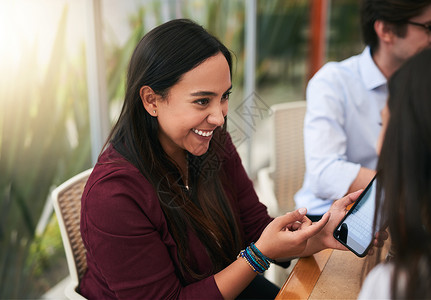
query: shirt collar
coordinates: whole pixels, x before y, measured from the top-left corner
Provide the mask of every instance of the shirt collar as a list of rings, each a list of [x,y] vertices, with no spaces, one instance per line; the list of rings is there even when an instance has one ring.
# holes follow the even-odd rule
[[[370,48],[367,46],[364,50],[360,56],[359,63],[359,67],[361,76],[364,83],[367,89],[372,90],[384,85],[386,85],[387,81],[385,77],[379,69],[372,58]]]

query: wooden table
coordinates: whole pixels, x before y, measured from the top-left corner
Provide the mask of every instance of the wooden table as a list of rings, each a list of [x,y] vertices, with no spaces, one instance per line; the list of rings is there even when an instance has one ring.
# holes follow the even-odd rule
[[[308,257],[299,259],[276,298],[277,300],[284,299],[356,299],[360,289],[361,281],[362,268],[364,264],[364,259],[358,257],[349,251],[344,251],[327,249]]]

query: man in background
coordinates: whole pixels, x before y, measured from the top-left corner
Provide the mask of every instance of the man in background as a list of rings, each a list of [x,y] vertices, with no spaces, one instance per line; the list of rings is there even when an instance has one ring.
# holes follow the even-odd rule
[[[334,200],[342,197],[346,194],[366,187],[375,174],[375,169],[377,162],[376,143],[381,127],[380,112],[385,105],[387,98],[387,80],[408,58],[431,45],[431,0],[363,0],[361,4],[361,23],[363,39],[367,46],[362,53],[340,62],[331,62],[322,67],[309,82],[306,93],[307,107],[304,126],[304,141],[306,170],[303,187],[295,195],[296,207],[307,207],[310,220],[316,221],[327,211]]]

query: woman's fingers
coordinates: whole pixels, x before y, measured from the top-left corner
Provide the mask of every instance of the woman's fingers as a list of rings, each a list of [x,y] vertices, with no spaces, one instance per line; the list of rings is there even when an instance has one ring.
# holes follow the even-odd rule
[[[300,235],[302,239],[306,240],[320,232],[325,226],[329,220],[330,214],[330,212],[328,212],[323,215],[321,219],[317,222],[312,223],[307,217],[308,221],[309,222],[304,222],[299,229],[293,233]]]
[[[380,230],[382,231],[378,231],[376,235],[376,238],[379,240],[385,241],[386,240],[389,238],[389,235],[387,231],[385,230]]]
[[[293,223],[289,224],[288,224],[286,228],[291,231],[295,231],[300,229],[306,226],[308,226],[312,224],[312,222],[305,214],[303,218],[301,221],[297,221]]]
[[[387,239],[388,239],[389,235],[386,231],[382,230],[384,231],[378,231],[376,234],[376,236],[373,242],[373,245],[377,247],[382,247]]]
[[[309,220],[305,215],[307,211],[305,208],[300,208],[292,212],[289,212],[282,216],[278,217],[273,220],[273,227],[274,225],[277,230],[283,230],[287,228],[287,229],[291,230],[292,226],[294,227],[298,227],[298,224],[302,224],[305,222],[309,221]]]

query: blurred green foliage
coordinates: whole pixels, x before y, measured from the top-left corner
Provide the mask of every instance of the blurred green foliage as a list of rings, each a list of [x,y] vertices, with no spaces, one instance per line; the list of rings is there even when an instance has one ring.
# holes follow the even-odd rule
[[[28,295],[38,296],[52,288],[56,283],[67,275],[67,263],[64,257],[64,248],[62,243],[60,231],[56,217],[53,215],[47,225],[45,230],[42,235],[36,235],[30,246],[29,251],[25,265],[30,268],[31,277],[33,278],[32,283],[32,291]]]
[[[362,52],[364,46],[361,33],[360,22],[360,12],[359,1],[355,0],[331,0],[331,8],[329,14],[328,26],[327,61],[338,61],[346,58],[358,53]]]
[[[34,266],[41,265],[35,260],[39,257],[31,250],[35,237],[37,242],[41,237],[37,236],[36,229],[43,209],[52,186],[57,185],[90,166],[90,146],[88,108],[86,90],[84,60],[77,64],[68,60],[65,47],[65,34],[67,15],[66,6],[59,23],[50,61],[42,80],[36,71],[40,68],[34,47],[28,47],[22,57],[19,66],[10,70],[2,70],[3,74],[2,86],[0,90],[0,130],[1,134],[0,147],[0,193],[1,197],[0,222],[0,299],[38,297],[41,293],[35,285],[35,277],[39,272]]]

